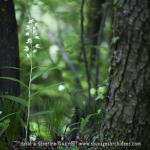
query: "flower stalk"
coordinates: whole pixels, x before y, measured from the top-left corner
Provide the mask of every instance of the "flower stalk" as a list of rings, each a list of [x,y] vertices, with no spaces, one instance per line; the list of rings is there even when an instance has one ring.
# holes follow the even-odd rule
[[[27,118],[26,129],[25,142],[27,142],[28,138],[29,134],[28,136],[29,127],[30,115],[31,106],[32,94],[31,96],[32,88],[31,90],[32,81],[33,65],[33,57],[34,55],[32,54],[37,52],[37,48],[38,49],[40,48],[40,44],[35,44],[37,45],[33,46],[33,39],[37,39],[36,40],[40,39],[40,38],[37,33],[37,29],[38,25],[37,21],[35,24],[33,19],[30,19],[26,27],[26,30],[28,30],[25,35],[29,37],[30,38],[28,38],[26,43],[30,45],[29,46],[25,46],[25,49],[24,50],[28,59],[30,60],[30,70],[29,77],[28,92],[28,103],[27,114]]]

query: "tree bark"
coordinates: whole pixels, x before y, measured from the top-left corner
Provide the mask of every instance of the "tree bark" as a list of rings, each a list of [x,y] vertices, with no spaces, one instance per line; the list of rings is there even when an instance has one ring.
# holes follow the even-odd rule
[[[8,66],[11,67],[15,67],[19,68],[19,55],[18,44],[17,25],[15,15],[13,0],[9,0],[5,1],[6,0],[0,0],[0,67]],[[15,82],[10,80],[0,79],[0,91],[4,94],[9,94],[13,95],[18,96],[20,92],[20,88],[19,83]],[[13,69],[0,68],[0,77],[12,77],[18,79],[20,78],[19,70]]]
[[[103,123],[101,124],[100,137],[101,141],[113,141],[134,142],[141,142],[143,147],[145,146],[145,150],[150,148],[150,2],[147,0],[119,0],[116,7],[115,17],[113,26],[114,32],[114,37],[119,37],[119,40],[113,45],[113,49],[114,53],[111,62],[111,70],[109,74],[109,82],[108,91],[106,97],[106,106],[104,112],[103,119]],[[126,147],[126,149],[143,149],[140,147]],[[115,146],[114,149],[118,149]]]

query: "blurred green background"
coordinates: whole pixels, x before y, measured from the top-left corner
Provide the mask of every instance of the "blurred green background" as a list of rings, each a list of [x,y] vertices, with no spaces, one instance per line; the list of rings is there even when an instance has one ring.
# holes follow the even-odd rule
[[[34,68],[33,75],[43,70],[43,66],[46,66],[50,68],[57,68],[50,71],[45,72],[32,83],[32,93],[40,90],[42,91],[31,100],[31,113],[35,113],[41,111],[51,111],[51,113],[44,115],[39,115],[31,116],[30,123],[30,140],[52,140],[56,141],[63,138],[69,139],[76,130],[76,134],[83,139],[88,140],[90,139],[95,140],[99,131],[99,125],[101,118],[100,111],[103,107],[104,103],[104,94],[106,90],[108,76],[109,64],[110,47],[112,32],[111,28],[113,12],[113,1],[108,1],[86,0],[84,6],[84,32],[85,50],[89,68],[88,69],[90,77],[91,88],[90,89],[91,97],[89,102],[87,76],[84,57],[83,56],[81,41],[81,1],[79,0],[40,0],[14,0],[16,15],[18,26],[18,31],[20,55],[20,68],[27,71],[30,71],[30,62],[26,56],[25,52],[23,51],[26,44],[27,37],[25,35],[27,22],[32,18],[39,23],[38,32],[40,38],[39,42],[33,44],[40,44],[40,48],[35,55],[33,61],[33,66],[42,66],[35,69]],[[28,85],[29,79],[29,75],[21,71],[21,80]],[[101,26],[102,18],[107,8],[107,12],[104,21],[104,26],[102,32],[98,33]],[[21,86],[21,97],[27,98],[27,91]],[[96,67],[97,64],[99,69],[98,79],[99,83],[96,83]],[[42,89],[48,86],[57,84],[62,83],[58,85],[43,91]],[[96,59],[96,55],[92,56],[95,50],[96,50],[100,53]],[[101,40],[99,45],[97,41],[99,36]],[[98,31],[92,32],[98,27]],[[93,22],[97,19],[98,23]],[[12,111],[8,111],[7,113],[12,113]],[[16,136],[12,139],[15,140]],[[14,123],[18,123],[18,119],[17,121]]]

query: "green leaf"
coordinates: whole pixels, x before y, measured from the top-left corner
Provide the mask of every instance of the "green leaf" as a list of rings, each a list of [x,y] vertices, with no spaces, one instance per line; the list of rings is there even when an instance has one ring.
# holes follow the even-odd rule
[[[0,119],[0,121],[9,116],[15,114],[19,112],[14,112],[16,113],[11,113],[7,115]]]
[[[84,128],[86,123],[84,118],[81,118],[80,131],[81,134],[83,132],[83,128]]]
[[[17,114],[18,117],[22,126],[26,129],[26,124],[22,118],[21,118],[19,114]]]
[[[100,94],[99,94],[95,100],[104,99],[103,93],[102,93]]]
[[[3,126],[2,130],[0,130],[0,137],[2,135],[9,126],[9,124],[5,124],[7,125]]]
[[[98,138],[99,140],[99,133],[97,136],[96,134],[93,138],[93,142],[95,142]]]
[[[59,18],[62,17],[66,17],[70,16],[70,13],[66,11],[61,11],[63,12],[57,12],[55,13],[55,17]]]
[[[83,133],[83,130],[86,124],[89,120],[90,117],[94,115],[97,115],[99,113],[95,113],[93,114],[89,114],[86,118],[82,118],[80,126],[80,133]]]
[[[116,5],[118,1],[119,0],[113,0],[113,5]]]
[[[4,122],[5,124],[9,124],[10,120],[11,119],[8,119],[4,120]]]
[[[75,130],[78,130],[78,127],[74,127],[76,128],[73,128],[68,132],[71,133]]]
[[[38,131],[38,124],[34,121],[31,122],[31,120],[29,124],[30,128],[30,131],[33,132]]]
[[[35,96],[36,94],[40,93],[40,92],[53,87],[57,86],[61,84],[63,84],[63,82],[61,83],[53,84],[53,85],[46,87],[32,94],[31,97]]]
[[[84,135],[92,131],[92,129],[88,129],[82,133],[84,134]]]
[[[113,37],[112,40],[111,44],[114,44],[121,38],[117,37]]]
[[[80,122],[76,122],[78,123],[74,123],[66,127],[69,128],[74,125],[80,124]]]
[[[112,4],[109,2],[104,2],[106,3],[102,3],[102,5],[101,5],[103,9],[108,6]]]
[[[30,114],[33,116],[34,115],[41,115],[48,114],[53,112],[55,111],[41,111],[34,114]]]
[[[32,81],[43,74],[44,73],[51,70],[56,69],[58,68],[56,67],[52,68],[49,68],[41,71],[32,77],[31,80]]]
[[[28,72],[27,71],[16,67],[4,66],[5,67],[0,67],[1,68],[6,68],[19,70],[24,72],[28,74],[30,73]]]
[[[17,79],[10,77],[0,77],[0,79],[5,79],[13,81],[18,82],[24,86],[28,89],[28,86],[21,81]]]
[[[32,69],[40,68],[44,67],[42,68],[45,68],[52,69],[48,67],[50,66],[34,66]],[[56,69],[60,67],[55,67]]]
[[[4,96],[0,96],[1,97],[9,99],[17,102],[22,104],[23,105],[28,107],[28,102],[21,98],[9,95],[2,95]]]

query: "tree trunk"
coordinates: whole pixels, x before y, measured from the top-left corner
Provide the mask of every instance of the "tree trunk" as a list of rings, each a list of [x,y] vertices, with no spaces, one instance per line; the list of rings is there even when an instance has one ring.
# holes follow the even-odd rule
[[[125,0],[119,0],[116,7],[115,18],[113,27],[114,29],[114,37],[119,37],[119,40],[113,45],[113,49],[114,53],[111,62],[111,70],[109,76],[110,77],[109,82],[108,91],[106,97],[106,107],[104,112],[103,121],[101,126],[100,137],[101,141],[109,141],[116,142],[114,141],[133,142],[141,142],[144,150],[150,148],[150,10],[150,2],[147,0],[131,0],[133,1]],[[142,149],[142,147],[121,147],[128,149]],[[118,149],[115,146],[114,149]]]
[[[19,57],[18,42],[17,29],[17,25],[15,15],[13,0],[0,0],[0,67],[8,66],[11,67],[15,67],[19,68]],[[18,96],[20,92],[20,87],[18,83],[13,81],[9,80],[0,79],[0,91],[4,94],[9,94]],[[12,69],[0,68],[0,77],[4,77],[2,76],[8,77],[12,77],[18,79],[19,79],[20,73],[19,75],[19,70]]]
[[[96,46],[98,45],[97,40],[98,42],[97,38],[98,40],[98,34],[100,26],[102,19],[102,9],[103,9],[101,5],[106,1],[104,0],[91,0],[89,5],[91,6],[89,6],[88,19],[87,35],[87,36],[89,40],[88,43],[93,46]],[[91,47],[90,62],[91,60],[90,64],[90,68],[95,67],[96,59],[95,61],[96,53],[96,48],[94,47],[92,49]]]

